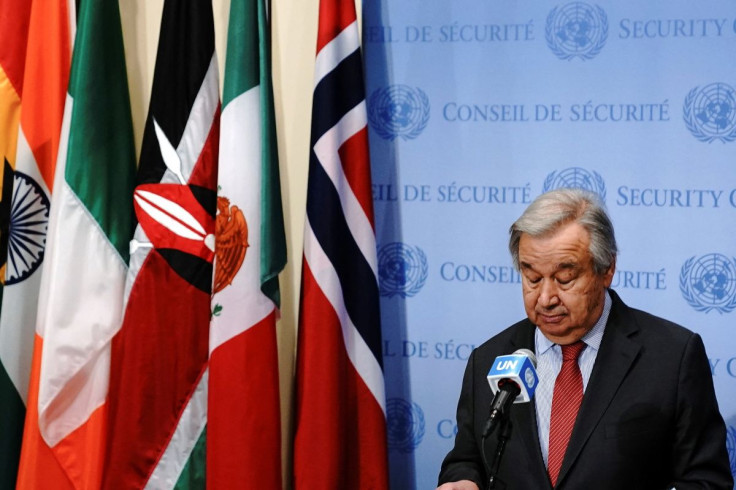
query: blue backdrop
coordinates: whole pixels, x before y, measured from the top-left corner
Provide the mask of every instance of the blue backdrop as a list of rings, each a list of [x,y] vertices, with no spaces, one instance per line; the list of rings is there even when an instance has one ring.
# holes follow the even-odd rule
[[[376,207],[392,489],[434,488],[441,460],[454,442],[454,416],[463,370],[472,348],[524,316],[519,275],[513,270],[507,249],[508,227],[539,193],[562,186],[584,187],[603,196],[616,228],[620,251],[614,287],[628,304],[678,322],[700,333],[706,345],[721,409],[726,420],[732,469],[736,473],[736,158],[736,5],[733,0],[648,2],[626,0],[593,3],[571,2],[364,0],[363,24],[374,197]]]

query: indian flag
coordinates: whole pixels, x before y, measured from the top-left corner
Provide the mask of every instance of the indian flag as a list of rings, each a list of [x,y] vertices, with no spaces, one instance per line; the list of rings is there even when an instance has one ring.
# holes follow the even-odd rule
[[[11,49],[14,56],[25,57],[20,127],[17,133],[17,150],[13,168],[3,185],[10,190],[8,230],[2,243],[7,246],[7,261],[3,276],[4,288],[2,312],[0,316],[0,356],[3,368],[0,377],[0,413],[5,413],[0,430],[0,488],[13,488],[17,474],[26,408],[32,418],[36,418],[35,392],[28,393],[30,377],[39,288],[42,269],[53,175],[59,146],[62,118],[70,67],[70,31],[73,24],[66,0],[56,0],[42,5],[37,2],[20,2],[11,18],[18,25],[28,12],[26,50],[18,46],[26,40],[16,33],[18,42],[3,44]],[[6,138],[6,142],[16,142],[16,138]]]
[[[16,161],[16,148],[20,114],[30,2],[23,0],[12,0],[3,3],[0,24],[3,40],[0,44],[0,298],[2,297],[9,236],[10,204],[13,186],[13,171]],[[0,415],[0,488],[13,488],[15,483],[27,394],[28,377],[27,372],[31,361],[28,346],[32,344],[16,325],[7,326],[0,324]]]
[[[19,469],[18,488],[99,488],[104,455],[111,340],[122,324],[124,286],[128,261],[128,243],[132,233],[132,195],[135,167],[135,153],[118,1],[81,2],[56,169],[36,324],[36,338],[28,414]],[[67,11],[59,10],[57,20],[67,19]],[[50,15],[45,2],[43,15]]]
[[[220,153],[218,184],[218,213],[216,219],[216,253],[212,324],[211,322],[207,443],[207,487],[226,488],[236,483],[258,482],[262,488],[281,488],[281,445],[278,361],[276,326],[279,302],[278,275],[285,265],[286,255],[274,117],[270,62],[270,41],[265,0],[231,0],[221,122]]]

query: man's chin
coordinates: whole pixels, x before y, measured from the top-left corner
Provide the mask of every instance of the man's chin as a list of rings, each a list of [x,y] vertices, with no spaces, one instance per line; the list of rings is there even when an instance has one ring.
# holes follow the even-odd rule
[[[561,322],[542,322],[537,325],[542,332],[550,341],[563,345],[574,342],[574,341],[578,340],[577,332],[573,329]]]

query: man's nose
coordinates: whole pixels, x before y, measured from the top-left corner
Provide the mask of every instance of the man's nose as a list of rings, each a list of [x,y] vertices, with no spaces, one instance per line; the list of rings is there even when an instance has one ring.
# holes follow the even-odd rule
[[[542,281],[540,293],[538,301],[542,307],[550,307],[559,304],[558,289],[557,285],[554,280],[546,279]]]

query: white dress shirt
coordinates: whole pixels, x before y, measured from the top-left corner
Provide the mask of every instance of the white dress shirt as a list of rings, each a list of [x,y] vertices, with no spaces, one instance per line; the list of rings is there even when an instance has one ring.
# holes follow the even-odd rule
[[[549,436],[552,400],[555,381],[562,365],[562,353],[560,345],[553,343],[543,335],[538,327],[535,332],[535,351],[537,359],[537,370],[539,381],[534,397],[537,415],[538,433],[543,459],[546,467],[548,460]],[[578,362],[583,378],[583,392],[585,392],[597,355],[611,308],[612,301],[608,292],[606,290],[602,315],[592,329],[583,336],[581,340],[586,343],[586,348],[581,352]]]

